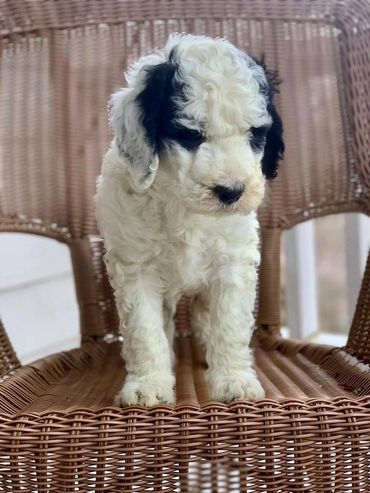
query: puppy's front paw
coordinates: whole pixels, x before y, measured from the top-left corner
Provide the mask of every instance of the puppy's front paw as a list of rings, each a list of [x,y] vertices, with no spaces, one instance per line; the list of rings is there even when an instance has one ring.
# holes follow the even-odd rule
[[[236,371],[224,372],[210,371],[206,372],[206,378],[209,385],[212,399],[224,402],[230,402],[234,400],[243,400],[256,401],[264,398],[265,393],[253,369],[251,369],[244,371]]]
[[[175,399],[173,390],[174,382],[174,376],[170,374],[154,373],[153,374],[141,376],[133,375],[128,375],[123,388],[115,398],[115,405],[122,407],[129,405],[143,405],[148,407],[157,405],[163,403],[173,403]]]

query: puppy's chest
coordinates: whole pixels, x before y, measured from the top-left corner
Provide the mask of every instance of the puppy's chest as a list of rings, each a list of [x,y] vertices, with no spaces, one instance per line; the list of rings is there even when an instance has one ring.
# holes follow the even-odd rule
[[[218,231],[207,225],[198,224],[187,228],[173,232],[169,231],[161,257],[161,274],[164,279],[168,291],[174,292],[179,291],[189,294],[198,291],[204,286],[208,284],[210,279],[218,269],[220,264],[227,261],[227,257],[233,249],[232,240],[228,239]]]

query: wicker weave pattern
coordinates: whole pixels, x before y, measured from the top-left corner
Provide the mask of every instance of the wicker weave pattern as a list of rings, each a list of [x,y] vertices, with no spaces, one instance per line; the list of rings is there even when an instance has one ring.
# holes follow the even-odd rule
[[[42,1],[0,0],[0,231],[32,232],[65,242],[70,248],[80,309],[82,348],[50,356],[21,368],[4,330],[0,325],[0,374],[5,377],[0,383],[0,492],[132,492],[155,491],[208,492],[353,493],[370,491],[370,470],[368,460],[370,445],[370,343],[370,259],[346,348],[342,349],[282,339],[279,335],[280,232],[306,219],[353,210],[370,214],[370,71],[370,8],[368,0],[104,0],[50,0]],[[122,84],[122,72],[136,57],[163,43],[172,30],[223,36],[255,56],[265,53],[268,66],[278,69],[283,80],[278,103],[285,124],[286,154],[278,179],[270,185],[264,207],[260,210],[262,249],[257,331],[254,338],[257,371],[266,391],[266,399],[258,403],[240,402],[226,405],[210,401],[204,378],[205,360],[191,335],[186,299],[178,306],[176,351],[178,362],[176,379],[177,405],[118,410],[111,405],[125,372],[117,342],[107,343],[107,335],[117,333],[118,321],[112,294],[102,261],[103,245],[97,234],[92,200],[101,159],[110,139],[106,113],[107,96]]]
[[[311,401],[304,404],[294,400],[282,402],[278,409],[272,402],[234,404],[230,409],[221,404],[203,408],[202,412],[191,409],[135,409],[120,411],[109,407],[94,413],[85,409],[71,413],[57,413],[34,416],[25,414],[20,418],[0,416],[0,430],[13,430],[14,436],[12,442],[2,440],[1,446],[8,459],[1,463],[7,470],[2,484],[11,479],[14,488],[3,491],[67,491],[123,493],[131,491],[204,492],[273,491],[278,493],[297,492],[319,492],[368,491],[368,465],[359,459],[367,453],[369,445],[369,397],[355,401],[339,397],[331,401]],[[335,427],[331,435],[327,431]],[[124,433],[125,445],[121,444]],[[189,428],[186,423],[195,423]]]

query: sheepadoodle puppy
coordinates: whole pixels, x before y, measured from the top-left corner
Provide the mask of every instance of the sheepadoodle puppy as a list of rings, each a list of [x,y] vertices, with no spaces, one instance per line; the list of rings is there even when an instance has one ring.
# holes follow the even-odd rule
[[[254,400],[263,398],[264,392],[252,366],[253,360],[249,344],[254,322],[253,314],[258,266],[260,258],[256,210],[264,197],[265,181],[276,176],[278,162],[283,153],[282,124],[273,102],[277,89],[275,76],[259,63],[225,40],[191,35],[172,35],[163,50],[140,58],[127,73],[127,87],[112,95],[110,120],[114,131],[114,140],[104,158],[96,196],[96,214],[106,251],[105,260],[118,308],[127,376],[117,400],[120,405],[140,404],[147,406],[174,402],[173,344],[175,307],[181,295],[190,295],[193,331],[204,347],[207,364],[206,377],[212,399],[226,402],[236,399]]]

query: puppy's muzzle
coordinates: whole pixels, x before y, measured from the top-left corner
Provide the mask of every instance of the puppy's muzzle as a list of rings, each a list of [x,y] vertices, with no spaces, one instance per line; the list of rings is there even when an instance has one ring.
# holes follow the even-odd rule
[[[242,195],[244,191],[244,185],[240,182],[236,182],[233,186],[229,187],[218,185],[213,188],[213,193],[219,198],[220,202],[226,205],[230,205],[238,201]]]

